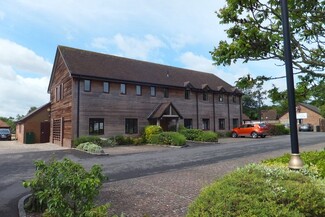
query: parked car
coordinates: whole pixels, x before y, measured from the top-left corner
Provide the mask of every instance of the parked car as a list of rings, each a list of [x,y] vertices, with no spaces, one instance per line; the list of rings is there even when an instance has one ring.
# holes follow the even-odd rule
[[[11,140],[11,134],[10,129],[0,129],[0,140]]]
[[[261,138],[265,138],[268,133],[269,128],[266,124],[262,123],[257,123],[259,124],[244,124],[239,127],[233,128],[232,131],[231,136],[234,138],[241,136],[250,136],[254,138],[258,138],[260,136]]]
[[[312,125],[308,123],[306,124],[300,124],[299,127],[299,131],[313,131],[313,125]]]

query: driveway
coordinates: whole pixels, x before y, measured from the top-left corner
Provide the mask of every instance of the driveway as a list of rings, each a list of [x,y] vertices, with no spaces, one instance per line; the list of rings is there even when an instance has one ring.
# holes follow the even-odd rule
[[[20,143],[17,141],[0,141],[0,154],[20,153],[27,152],[47,151],[56,150],[63,150],[68,148],[61,147],[57,145],[51,143],[33,144],[24,144]]]
[[[21,186],[21,180],[32,178],[34,171],[33,160],[42,159],[46,160],[53,156],[59,159],[67,157],[89,168],[96,163],[102,165],[105,174],[109,177],[110,181],[104,184],[98,199],[100,203],[112,202],[111,213],[121,214],[122,212],[129,216],[184,216],[188,206],[196,197],[199,193],[201,188],[236,168],[252,162],[258,162],[264,159],[281,155],[290,152],[290,146],[289,135],[264,139],[239,138],[235,139],[221,139],[218,144],[193,144],[186,148],[178,148],[149,146],[108,148],[109,156],[95,156],[73,150],[62,148],[52,144],[23,145],[15,142],[0,142],[0,173],[3,177],[0,181],[0,216],[16,216],[18,198],[29,192]],[[300,139],[301,151],[324,149],[325,133],[306,134],[299,134]],[[13,145],[9,149],[5,144]],[[47,152],[47,145],[52,150]]]

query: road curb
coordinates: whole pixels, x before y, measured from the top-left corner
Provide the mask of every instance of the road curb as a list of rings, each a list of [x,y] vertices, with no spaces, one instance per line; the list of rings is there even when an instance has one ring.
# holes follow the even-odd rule
[[[24,196],[19,200],[18,205],[19,217],[26,217],[26,213],[24,207],[24,203],[26,199],[32,195],[33,194],[29,194]]]

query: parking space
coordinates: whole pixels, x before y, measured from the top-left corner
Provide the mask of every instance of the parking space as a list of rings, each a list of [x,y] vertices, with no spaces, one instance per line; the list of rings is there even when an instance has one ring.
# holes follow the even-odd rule
[[[0,141],[0,154],[13,153],[18,153],[29,152],[40,151],[59,150],[67,149],[68,148],[58,146],[58,145],[50,143],[46,143],[30,144],[22,144],[15,140],[11,141]]]

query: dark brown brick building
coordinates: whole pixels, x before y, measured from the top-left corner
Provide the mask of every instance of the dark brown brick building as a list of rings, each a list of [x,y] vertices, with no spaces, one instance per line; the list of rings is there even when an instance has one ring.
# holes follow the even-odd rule
[[[83,135],[99,135],[103,137],[118,135],[138,135],[147,124],[158,124],[165,130],[173,130],[181,124],[189,128],[198,128],[216,131],[230,130],[233,126],[237,126],[242,121],[241,92],[213,74],[125,58],[61,46],[58,46],[48,90],[51,96],[51,142],[70,147],[73,139]]]

